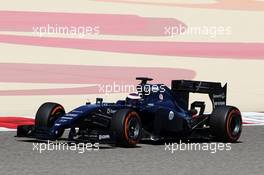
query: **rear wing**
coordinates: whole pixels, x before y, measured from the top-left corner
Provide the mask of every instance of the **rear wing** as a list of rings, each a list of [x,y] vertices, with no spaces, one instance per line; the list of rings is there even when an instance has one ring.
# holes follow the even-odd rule
[[[214,108],[218,106],[222,106],[226,105],[227,83],[222,87],[220,82],[209,82],[201,81],[181,80],[172,80],[171,87],[172,91],[173,91],[178,103],[182,107],[186,110],[188,110],[189,102],[189,93],[199,93],[208,94],[211,101],[212,101],[213,107]]]

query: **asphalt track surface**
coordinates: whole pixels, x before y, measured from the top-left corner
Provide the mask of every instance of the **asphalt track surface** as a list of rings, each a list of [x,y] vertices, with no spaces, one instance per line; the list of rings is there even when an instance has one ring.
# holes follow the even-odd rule
[[[148,174],[152,175],[171,174],[199,174],[203,175],[205,174],[222,175],[237,174],[242,175],[255,174],[264,175],[264,126],[247,126],[243,128],[243,133],[239,143],[231,144],[231,151],[219,151],[213,154],[211,151],[177,151],[173,152],[166,150],[164,145],[157,145],[141,144],[136,148],[116,148],[106,145],[102,145],[98,151],[87,151],[81,154],[76,151],[45,151],[41,153],[33,149],[33,144],[31,139],[14,138],[15,132],[0,132],[0,174],[21,174],[19,175],[28,174],[87,174],[91,175],[102,174],[123,174]]]

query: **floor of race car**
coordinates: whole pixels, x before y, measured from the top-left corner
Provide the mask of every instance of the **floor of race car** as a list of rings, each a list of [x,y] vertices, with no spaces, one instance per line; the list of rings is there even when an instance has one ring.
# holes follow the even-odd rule
[[[214,149],[207,150],[197,150],[195,151],[175,149],[173,153],[167,147],[165,151],[165,145],[155,145],[141,144],[136,148],[124,148],[112,147],[108,145],[100,145],[100,149],[87,150],[82,153],[81,148],[79,151],[75,150],[60,150],[50,151],[46,150],[41,153],[37,149],[37,145],[40,150],[40,143],[36,142],[32,142],[32,139],[14,138],[15,132],[10,131],[0,132],[0,174],[64,174],[141,174],[148,174],[152,175],[169,174],[212,174],[216,175],[229,174],[237,174],[241,175],[256,174],[263,174],[264,170],[264,139],[263,135],[264,131],[264,126],[245,126],[239,143],[229,145],[231,150],[218,151],[212,153]]]

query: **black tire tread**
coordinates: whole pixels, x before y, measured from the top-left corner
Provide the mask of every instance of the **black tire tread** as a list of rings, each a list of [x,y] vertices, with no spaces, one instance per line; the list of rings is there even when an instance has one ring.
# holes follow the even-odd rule
[[[239,138],[241,133],[241,129],[239,135],[235,138],[230,138],[227,133],[226,127],[227,117],[231,114],[229,113],[235,110],[239,111],[239,109],[233,106],[221,106],[215,108],[210,117],[209,124],[211,133],[217,140],[225,142],[236,142]],[[241,113],[240,115],[240,119],[241,117]],[[242,123],[242,119],[239,120],[241,120]]]
[[[136,112],[131,109],[119,109],[114,115],[111,122],[111,127],[110,127],[112,131],[114,131],[116,135],[116,139],[117,145],[125,147],[133,147],[137,145],[135,144],[139,141],[140,137],[140,135],[136,143],[131,143],[127,140],[125,139],[124,134],[124,122],[127,115],[131,112]],[[140,134],[141,132],[142,128],[140,128]],[[141,123],[140,122],[140,127],[141,127]]]

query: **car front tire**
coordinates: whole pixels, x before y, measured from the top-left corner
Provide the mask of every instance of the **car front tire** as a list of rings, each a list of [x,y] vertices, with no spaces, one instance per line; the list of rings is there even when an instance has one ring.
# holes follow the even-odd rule
[[[60,117],[64,115],[65,115],[65,111],[62,105],[56,103],[48,102],[43,104],[39,107],[39,108],[36,114],[35,119],[35,127],[38,128],[44,128],[48,129],[52,127],[55,121]],[[65,130],[60,130],[56,135],[55,137],[58,138],[62,136],[64,131]]]
[[[131,109],[119,109],[114,115],[111,122],[111,130],[115,133],[116,139],[117,144],[121,146],[128,147],[135,147],[136,145],[139,141],[141,136],[142,128],[140,118],[137,112]]]

